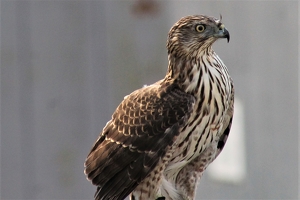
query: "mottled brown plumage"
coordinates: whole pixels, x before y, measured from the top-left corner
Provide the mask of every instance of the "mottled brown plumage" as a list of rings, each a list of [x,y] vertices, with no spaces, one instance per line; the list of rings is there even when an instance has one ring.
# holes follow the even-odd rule
[[[98,188],[94,199],[101,200],[121,200],[130,195],[131,200],[145,200],[163,197],[170,200],[192,200],[195,196],[196,185],[207,166],[216,158],[223,148],[227,139],[230,129],[233,113],[233,105],[234,93],[232,81],[224,64],[211,48],[212,44],[219,38],[226,38],[229,42],[229,34],[220,20],[208,16],[196,15],[183,18],[176,23],[171,29],[168,36],[167,45],[169,64],[167,74],[163,80],[135,91],[124,98],[103,130],[88,156],[85,163],[85,173],[87,177]]]

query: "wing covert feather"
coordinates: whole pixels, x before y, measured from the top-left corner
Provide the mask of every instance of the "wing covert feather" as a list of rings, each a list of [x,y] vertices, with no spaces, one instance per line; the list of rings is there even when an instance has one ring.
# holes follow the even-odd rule
[[[85,172],[89,180],[98,187],[95,195],[96,199],[115,199],[122,200],[147,176],[165,154],[168,149],[173,143],[176,137],[179,133],[178,130],[180,126],[187,118],[191,110],[194,103],[194,97],[183,92],[174,84],[166,84],[163,82],[160,84],[154,84],[135,91],[126,97],[124,99],[117,108],[113,115],[111,120],[107,123],[87,158],[85,164]]]

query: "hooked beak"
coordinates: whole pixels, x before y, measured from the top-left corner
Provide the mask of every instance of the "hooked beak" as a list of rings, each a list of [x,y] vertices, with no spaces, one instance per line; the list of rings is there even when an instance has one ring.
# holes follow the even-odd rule
[[[230,35],[228,31],[223,24],[221,24],[217,33],[215,36],[219,38],[227,38],[227,42],[229,42],[230,38]]]

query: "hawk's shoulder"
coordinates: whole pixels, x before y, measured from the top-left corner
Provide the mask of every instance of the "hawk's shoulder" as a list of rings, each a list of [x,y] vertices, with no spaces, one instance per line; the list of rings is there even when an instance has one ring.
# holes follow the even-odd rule
[[[99,187],[95,195],[98,199],[108,199],[114,197],[119,197],[116,199],[123,199],[149,174],[173,143],[176,137],[179,133],[178,130],[188,117],[192,109],[194,102],[194,97],[184,92],[173,82],[164,80],[137,90],[126,96],[114,112],[111,120],[107,123],[91,151],[85,163],[85,172],[92,183]]]

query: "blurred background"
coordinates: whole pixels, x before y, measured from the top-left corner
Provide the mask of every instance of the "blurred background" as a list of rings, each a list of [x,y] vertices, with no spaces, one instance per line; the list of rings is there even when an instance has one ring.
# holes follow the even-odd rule
[[[92,199],[96,188],[87,181],[83,172],[83,164],[88,153],[100,132],[123,97],[134,90],[163,78],[167,69],[167,55],[165,46],[168,31],[174,23],[184,16],[194,14],[204,14],[218,17],[222,14],[224,23],[231,35],[230,44],[221,39],[214,44],[214,49],[227,66],[234,81],[237,101],[234,129],[222,154],[204,175],[198,186],[197,199],[299,199],[298,166],[299,162],[298,147],[299,143],[298,116],[299,107],[298,92],[298,49],[299,34],[298,1],[158,1],[151,0],[103,1],[79,0],[70,1],[42,0],[1,0],[1,178],[1,199]]]

